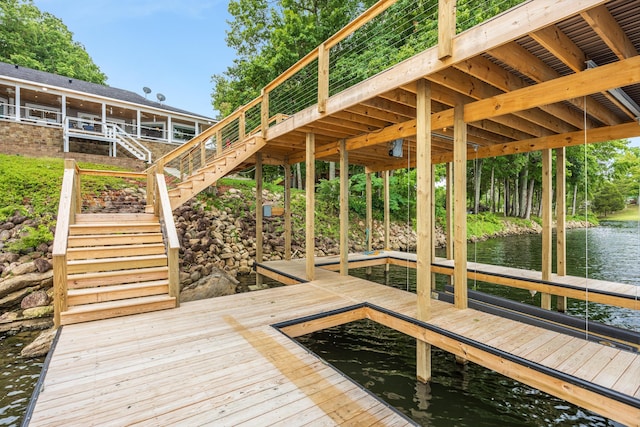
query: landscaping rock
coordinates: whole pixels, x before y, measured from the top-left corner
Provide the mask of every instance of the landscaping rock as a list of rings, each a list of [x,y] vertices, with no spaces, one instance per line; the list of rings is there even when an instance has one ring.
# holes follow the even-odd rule
[[[57,329],[52,328],[42,332],[32,343],[24,347],[21,352],[21,356],[25,358],[34,358],[44,356],[49,352],[57,331]]]
[[[40,318],[49,316],[53,315],[54,310],[53,306],[44,306],[42,307],[36,307],[23,310],[23,318],[28,319]]]
[[[32,308],[36,307],[47,306],[50,302],[47,292],[43,290],[39,290],[30,294],[23,298],[20,305],[23,310]]]
[[[44,273],[37,273],[35,272],[18,276],[14,276],[6,278],[0,282],[0,297],[3,297],[17,290],[24,289],[28,287],[41,286],[52,286],[53,280],[53,273],[51,270]]]
[[[236,289],[239,282],[233,277],[221,270],[216,269],[210,275],[201,279],[194,283],[184,287],[181,292],[180,297],[180,302],[192,301],[227,295],[231,295],[236,293]]]

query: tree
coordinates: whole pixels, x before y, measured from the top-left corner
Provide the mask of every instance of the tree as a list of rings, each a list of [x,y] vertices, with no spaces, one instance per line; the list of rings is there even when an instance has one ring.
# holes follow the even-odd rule
[[[100,84],[105,84],[106,76],[92,60],[83,45],[73,40],[73,35],[60,19],[48,13],[43,13],[29,0],[0,0],[0,61]]]
[[[625,205],[625,196],[620,191],[615,184],[608,182],[607,181],[595,195],[593,199],[593,208],[595,212],[602,214],[606,217],[608,213],[612,213],[624,209]]]

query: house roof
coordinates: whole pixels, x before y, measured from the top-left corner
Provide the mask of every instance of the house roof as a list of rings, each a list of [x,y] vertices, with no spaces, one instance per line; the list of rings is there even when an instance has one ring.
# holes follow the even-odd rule
[[[215,120],[210,117],[205,116],[201,114],[191,112],[149,100],[142,96],[134,92],[105,85],[98,84],[42,71],[32,69],[8,63],[0,62],[0,76],[5,76],[13,78],[56,87],[67,90],[71,90],[127,102],[146,106],[166,111],[198,117],[209,120]]]

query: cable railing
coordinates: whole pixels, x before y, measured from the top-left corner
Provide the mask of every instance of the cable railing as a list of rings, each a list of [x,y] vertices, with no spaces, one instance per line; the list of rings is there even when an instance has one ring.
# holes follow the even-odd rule
[[[481,23],[527,0],[498,0],[487,7],[486,1],[474,0],[380,0],[264,87],[260,96],[240,108],[207,130],[161,158],[158,163],[181,172],[181,176],[188,175],[228,149],[232,148],[249,136],[268,138],[268,128],[278,122],[275,118],[283,119],[316,105],[319,113],[326,112],[328,98],[341,92],[429,48],[436,46],[442,40],[450,42],[455,34]],[[439,12],[445,6],[457,19],[449,26],[450,32],[439,31]]]

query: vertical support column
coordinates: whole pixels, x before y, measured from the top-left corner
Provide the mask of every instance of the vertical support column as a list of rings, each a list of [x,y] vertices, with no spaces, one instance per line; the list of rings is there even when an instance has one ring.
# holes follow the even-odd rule
[[[467,205],[466,188],[467,172],[466,168],[467,158],[467,129],[464,120],[464,105],[460,103],[454,107],[454,168],[454,252],[454,292],[455,308],[464,309],[468,308],[467,293],[467,215],[466,211]]]
[[[431,180],[432,174],[431,147],[431,88],[430,83],[422,79],[417,82],[417,106],[416,115],[417,119],[416,150],[417,192],[416,208],[417,212],[417,264],[416,268],[417,318],[424,321],[429,320],[431,313],[431,269],[432,247],[431,239],[432,221],[432,216],[429,212],[432,206]],[[431,346],[423,341],[417,339],[417,380],[425,383],[431,379]]]
[[[454,243],[453,239],[454,231],[454,220],[453,207],[454,203],[453,190],[453,162],[446,163],[446,226],[445,230],[446,246],[446,257],[448,260],[452,260],[454,256]],[[452,276],[449,276],[450,280],[450,284],[452,284]]]
[[[340,227],[340,276],[348,276],[348,258],[349,252],[348,239],[349,223],[348,219],[349,203],[349,174],[348,153],[346,149],[346,140],[340,140]]]
[[[291,260],[292,231],[291,222],[291,165],[287,163],[284,166],[284,174],[285,178],[284,187],[284,232],[285,236],[284,253],[284,260]]]
[[[435,261],[436,241],[435,236],[436,214],[436,199],[435,194],[436,190],[435,186],[436,180],[436,165],[432,163],[431,168],[431,186],[430,190],[431,196],[431,206],[430,210],[431,216],[431,229],[429,230],[431,243],[431,257],[430,261],[432,265]],[[436,290],[436,274],[432,272],[431,275],[431,290],[434,291]]]
[[[542,150],[542,198],[541,202],[542,216],[542,264],[541,268],[542,272],[542,280],[550,280],[552,269],[552,176],[552,157],[550,148]],[[551,295],[547,293],[541,293],[541,307],[547,309],[551,309]]]
[[[456,11],[455,13],[456,0],[439,0],[438,5],[438,55],[439,59],[446,59],[452,55],[452,40],[455,35],[456,27]]]
[[[68,124],[65,123],[67,114],[67,109],[66,104],[67,98],[64,94],[60,96],[61,112],[61,122],[64,126],[68,127]]]
[[[566,276],[566,147],[555,149],[556,157],[556,238],[557,276]],[[567,305],[567,297],[563,296],[557,296],[557,310],[565,313]]]
[[[384,219],[384,250],[388,251],[390,247],[390,200],[389,171],[385,170],[383,175],[384,207],[384,213],[383,211]],[[388,272],[390,267],[389,263],[385,263],[385,271]]]
[[[16,85],[15,90],[15,96],[14,101],[15,107],[15,121],[20,121],[21,119],[21,87]]]
[[[314,228],[315,196],[315,135],[312,133],[306,133],[306,217],[305,221],[306,225],[306,276],[308,281],[313,281],[315,276],[314,271],[315,267],[314,262],[315,238]]]
[[[256,195],[256,250],[255,259],[256,263],[261,263],[263,260],[263,198],[262,194],[263,190],[262,169],[262,153],[256,153],[255,158],[256,162],[255,167]],[[262,276],[257,273],[256,276],[256,285],[259,286],[262,284]]]
[[[167,117],[167,127],[166,131],[167,133],[166,138],[169,143],[172,143],[173,141],[173,127],[172,118],[169,114]]]
[[[368,253],[372,251],[373,220],[372,215],[372,178],[371,173],[366,173],[365,189],[366,207],[366,249]],[[371,267],[367,267],[366,272],[367,274],[371,274]]]
[[[201,157],[200,162],[200,167],[204,166],[206,163],[206,141],[208,140],[204,140],[200,142],[200,147],[201,151],[200,156]]]
[[[326,110],[327,100],[329,96],[329,50],[323,42],[318,48],[318,112],[323,114]]]

